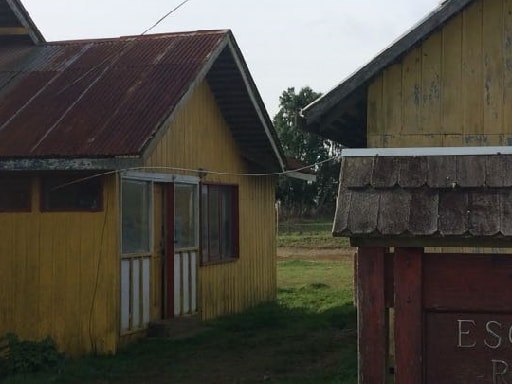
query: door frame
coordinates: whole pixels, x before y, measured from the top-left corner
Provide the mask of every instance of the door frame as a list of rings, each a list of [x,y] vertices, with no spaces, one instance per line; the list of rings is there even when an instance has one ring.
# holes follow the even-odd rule
[[[154,188],[151,188],[150,211],[150,224],[151,263],[153,263],[156,253],[163,251],[164,259],[160,269],[163,278],[161,288],[162,292],[161,301],[162,311],[161,313],[163,318],[174,318],[174,263],[168,263],[168,248],[172,248],[174,254],[174,230],[163,232],[163,239],[162,249],[158,249],[153,242],[153,232],[162,228],[153,228],[154,220],[155,215],[159,214],[163,215],[161,221],[165,229],[169,228],[169,220],[174,228],[174,204],[172,204],[172,220],[169,219],[170,215],[167,212],[169,208],[167,205],[169,185],[173,185],[177,183],[190,184],[197,185],[197,207],[196,214],[197,226],[196,240],[199,248],[199,186],[200,178],[197,176],[181,175],[162,173],[151,173],[136,171],[125,171],[120,174],[119,203],[119,217],[120,221],[119,230],[120,235],[119,248],[119,272],[121,275],[121,264],[123,259],[122,246],[122,230],[121,187],[123,179],[127,179],[137,181],[144,181],[161,184],[164,188],[164,199],[161,212],[155,212],[154,195]],[[150,272],[150,278],[149,287],[153,290],[153,279],[155,278]],[[121,279],[119,279],[119,296],[121,301]],[[168,295],[168,288],[172,286],[172,295]],[[150,298],[154,296],[154,292],[150,292]],[[169,306],[169,298],[171,301],[172,306]],[[173,247],[167,247],[169,243]],[[171,275],[171,279],[166,278]],[[169,312],[172,316],[167,316]],[[172,190],[174,196],[174,187]],[[121,319],[121,313],[119,315]]]

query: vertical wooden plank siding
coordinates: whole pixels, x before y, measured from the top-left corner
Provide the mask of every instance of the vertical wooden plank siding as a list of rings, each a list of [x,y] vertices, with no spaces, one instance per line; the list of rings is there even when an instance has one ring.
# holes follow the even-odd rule
[[[373,147],[383,147],[383,141],[384,133],[383,124],[384,120],[382,119],[383,113],[382,93],[383,91],[383,76],[381,75],[376,78],[369,86],[368,97],[367,119],[368,123],[368,146]]]
[[[492,1],[483,7],[482,41],[483,55],[484,99],[483,108],[484,125],[483,123],[486,142],[490,145],[503,145],[501,136],[503,123],[503,93],[504,83],[503,38],[497,39],[496,36],[502,36],[504,31],[503,12],[503,1]]]
[[[373,80],[368,89],[368,142],[370,147],[463,146],[508,145],[512,142],[512,113],[509,107],[512,103],[512,12],[512,0],[476,0],[459,14],[449,20],[445,25],[408,53],[397,63],[389,67]],[[396,92],[397,83],[401,83],[401,93]],[[402,73],[401,82],[396,79],[396,73]],[[396,119],[400,111],[401,122]]]
[[[421,102],[421,50],[415,49],[405,58],[402,64],[402,99],[402,134],[405,137],[392,137],[386,144],[391,147],[398,147],[404,144],[413,137],[418,137],[419,132],[421,132],[420,121],[422,103]],[[387,95],[382,96],[387,98]],[[384,116],[379,117],[384,119]]]
[[[422,308],[422,263],[423,249],[419,248],[395,248],[394,272],[395,282],[394,286],[395,294],[394,310],[395,316],[394,338],[395,342],[395,357],[396,367],[395,372],[396,384],[422,383],[423,349],[422,342],[423,317]]]
[[[356,258],[357,283],[358,339],[359,384],[369,384],[386,383],[386,377],[388,329],[385,298],[385,248],[367,248],[363,247],[358,250]]]
[[[463,142],[460,132],[463,132],[463,120],[461,114],[457,112],[461,104],[462,90],[462,15],[458,14],[446,26],[442,32],[443,39],[442,44],[442,64],[441,93],[442,97],[441,102],[442,111],[440,132],[443,136],[443,146],[462,146]]]
[[[187,103],[178,110],[168,130],[146,161],[147,167],[170,167],[167,171],[161,169],[157,172],[182,173],[197,176],[196,170],[200,168],[212,171],[232,173],[234,175],[207,175],[205,181],[218,183],[235,184],[239,186],[239,229],[240,257],[237,261],[216,265],[200,266],[198,276],[198,304],[202,319],[209,319],[221,315],[240,311],[261,302],[274,300],[276,293],[276,232],[274,198],[276,180],[273,176],[257,177],[236,176],[248,172],[247,163],[241,158],[239,149],[231,134],[230,129],[217,106],[213,95],[207,83],[203,81],[197,88]],[[172,168],[189,168],[191,172],[179,172]]]
[[[94,351],[99,352],[112,352],[116,349],[118,322],[118,225],[117,182],[115,176],[104,177],[104,210],[100,212],[41,212],[39,208],[39,180],[36,175],[33,179],[33,192],[32,211],[27,213],[0,213],[0,302],[0,333],[13,332],[23,339],[40,339],[49,335],[54,338],[60,349],[72,354]]]

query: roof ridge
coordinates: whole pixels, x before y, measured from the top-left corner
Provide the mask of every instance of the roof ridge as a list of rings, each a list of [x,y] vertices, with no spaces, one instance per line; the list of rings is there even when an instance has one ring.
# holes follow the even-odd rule
[[[221,29],[217,30],[198,30],[188,31],[168,32],[155,34],[139,35],[128,35],[116,37],[81,39],[60,40],[48,42],[44,45],[78,45],[88,43],[94,44],[111,43],[131,41],[138,39],[142,40],[151,39],[179,37],[194,37],[196,36],[201,37],[207,35],[224,35],[229,33],[230,29]]]

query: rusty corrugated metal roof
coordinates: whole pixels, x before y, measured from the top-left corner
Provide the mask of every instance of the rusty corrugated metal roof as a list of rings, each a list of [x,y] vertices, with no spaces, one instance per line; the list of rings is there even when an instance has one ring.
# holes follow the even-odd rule
[[[492,155],[474,156],[459,156],[391,157],[344,157],[342,161],[337,211],[333,231],[335,235],[361,239],[380,239],[372,242],[388,246],[397,246],[402,243],[419,245],[434,239],[437,245],[446,245],[456,240],[462,243],[475,239],[489,239],[497,242],[505,239],[510,246],[512,238],[512,155]],[[356,240],[356,246],[366,241]]]
[[[68,158],[101,158],[140,157],[184,96],[199,81],[206,80],[214,93],[218,106],[229,125],[234,138],[240,148],[240,154],[258,169],[277,172],[284,168],[284,155],[275,131],[240,51],[230,31],[201,31],[95,40],[50,43],[34,47],[13,46],[0,48],[0,161],[0,167],[6,162],[1,159]],[[22,169],[25,163],[9,163],[6,168]]]
[[[163,120],[168,117],[208,61],[210,56],[226,37],[227,31],[201,31],[196,32],[120,38],[116,39],[53,43],[29,48],[23,47],[0,47],[0,157],[95,157],[139,155],[143,150],[145,145],[153,136]]]

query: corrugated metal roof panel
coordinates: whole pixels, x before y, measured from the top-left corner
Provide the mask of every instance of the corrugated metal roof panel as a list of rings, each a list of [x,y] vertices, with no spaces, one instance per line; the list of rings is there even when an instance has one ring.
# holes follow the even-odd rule
[[[208,61],[211,55],[227,36],[227,31],[198,31],[198,32],[157,35],[106,40],[55,43],[29,48],[0,47],[0,157],[97,157],[135,155],[140,153],[162,123],[170,114]]]

